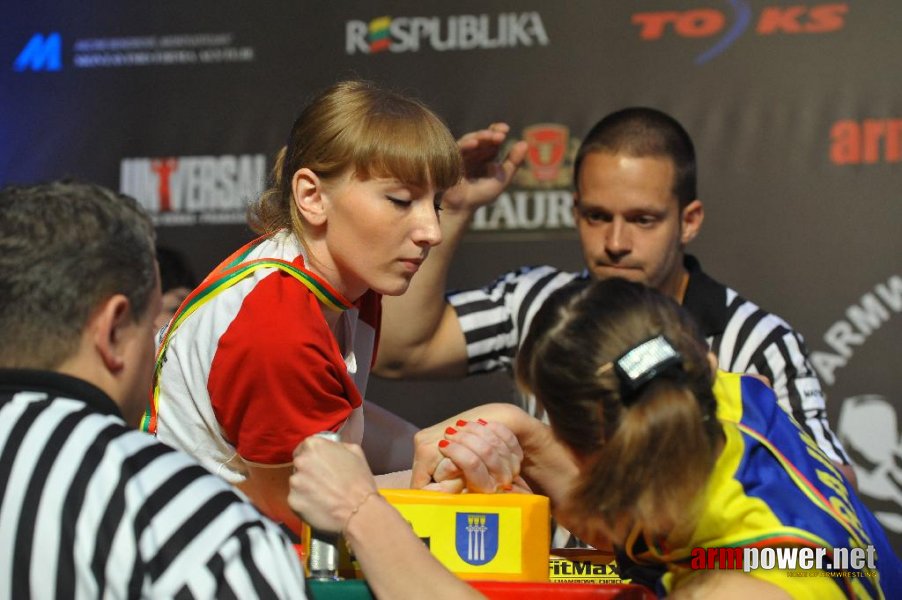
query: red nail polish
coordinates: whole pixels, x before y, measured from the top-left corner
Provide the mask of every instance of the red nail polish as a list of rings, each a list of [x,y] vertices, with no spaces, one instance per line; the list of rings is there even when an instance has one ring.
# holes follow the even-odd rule
[[[446,447],[451,443],[447,440],[442,440],[438,442],[438,446],[441,448],[445,448]]]
[[[477,420],[477,424],[478,423],[482,425],[486,425],[489,423],[481,418]]]
[[[502,486],[502,489],[505,491],[512,491],[513,489],[513,485],[511,484],[506,484]]]
[[[467,423],[467,421],[461,419],[456,422],[456,424],[458,427],[462,427],[466,425]]]
[[[452,435],[458,433],[456,432],[458,431],[451,427],[447,427],[445,431],[446,434],[448,435]]]

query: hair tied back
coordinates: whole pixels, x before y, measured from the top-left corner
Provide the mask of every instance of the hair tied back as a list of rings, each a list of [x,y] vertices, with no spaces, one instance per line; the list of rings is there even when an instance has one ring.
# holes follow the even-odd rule
[[[621,387],[621,399],[624,406],[629,406],[634,402],[640,389],[655,378],[665,373],[675,371],[682,373],[682,356],[664,335],[657,335],[641,342],[626,351],[611,363],[602,366],[596,371],[599,375],[608,370],[605,366],[612,364],[619,378]]]

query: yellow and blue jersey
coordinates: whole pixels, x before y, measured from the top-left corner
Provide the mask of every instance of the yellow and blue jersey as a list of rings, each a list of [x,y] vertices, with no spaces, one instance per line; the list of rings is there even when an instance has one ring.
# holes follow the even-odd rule
[[[688,542],[675,543],[671,540],[650,540],[635,531],[628,541],[625,554],[640,564],[668,563],[669,570],[662,582],[665,589],[672,589],[697,574],[689,565],[692,548],[770,548],[793,547],[824,548],[828,564],[835,548],[871,548],[876,557],[875,569],[831,569],[828,565],[820,572],[754,568],[748,574],[777,585],[796,598],[893,598],[902,591],[902,563],[895,555],[880,524],[860,500],[849,483],[814,442],[774,401],[773,391],[754,377],[718,372],[714,388],[718,404],[717,415],[723,427],[726,441],[698,505],[697,522]]]

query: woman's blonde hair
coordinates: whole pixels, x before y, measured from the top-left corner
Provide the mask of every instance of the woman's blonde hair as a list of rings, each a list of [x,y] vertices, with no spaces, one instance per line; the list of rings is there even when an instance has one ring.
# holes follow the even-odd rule
[[[462,161],[456,142],[443,121],[420,101],[398,93],[383,89],[368,81],[343,81],[321,92],[301,113],[292,127],[287,144],[279,153],[271,173],[269,188],[249,208],[249,224],[256,233],[267,234],[289,227],[303,240],[303,223],[292,199],[292,180],[296,171],[306,166],[324,180],[334,179],[351,169],[356,177],[363,180],[373,177],[392,177],[407,185],[423,189],[431,185],[440,193],[456,184],[462,176]]]
[[[695,499],[706,484],[716,457],[716,449],[721,430],[715,415],[717,405],[712,392],[713,378],[707,356],[707,346],[692,320],[673,300],[650,288],[620,278],[572,285],[559,291],[545,303],[535,317],[518,356],[516,366],[518,383],[541,402],[549,415],[554,434],[583,460],[582,477],[574,500],[587,516],[600,517],[612,533],[624,519],[653,536],[669,534],[675,526],[691,521]],[[681,365],[659,375],[633,393],[626,388],[612,363],[621,355],[642,342],[660,334],[666,337],[681,356]]]

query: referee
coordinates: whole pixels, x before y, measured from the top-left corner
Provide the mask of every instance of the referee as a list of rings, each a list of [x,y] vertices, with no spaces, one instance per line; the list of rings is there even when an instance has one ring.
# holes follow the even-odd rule
[[[700,231],[705,210],[696,190],[696,158],[691,137],[675,119],[656,109],[637,107],[614,112],[597,123],[584,139],[574,161],[574,215],[586,266],[582,272],[566,272],[551,266],[526,267],[504,274],[484,288],[444,294],[447,269],[455,248],[478,205],[456,197],[452,189],[447,194],[442,221],[444,242],[434,251],[404,296],[384,300],[379,354],[374,372],[382,377],[459,377],[510,368],[535,313],[551,293],[576,279],[620,277],[652,286],[676,299],[696,318],[722,370],[762,375],[768,379],[782,407],[795,418],[854,484],[854,476],[848,457],[828,423],[825,399],[802,338],[784,319],[766,311],[704,273],[698,261],[684,250]],[[542,416],[542,409],[529,397],[524,406],[535,416]]]
[[[0,500],[0,599],[98,597],[110,598],[305,598],[304,581],[297,554],[280,530],[235,493],[229,485],[186,456],[131,428],[144,410],[154,362],[153,323],[161,305],[151,222],[132,199],[91,184],[56,182],[27,187],[10,187],[0,190]]]

